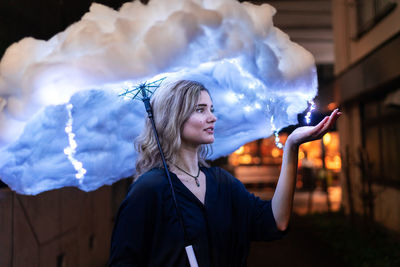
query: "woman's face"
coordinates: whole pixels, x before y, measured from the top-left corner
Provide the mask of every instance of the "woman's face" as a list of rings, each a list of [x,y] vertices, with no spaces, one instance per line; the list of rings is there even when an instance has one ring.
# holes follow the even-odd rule
[[[190,116],[188,120],[183,124],[182,139],[184,144],[197,146],[203,144],[209,144],[214,142],[214,125],[217,119],[213,113],[213,107],[211,99],[207,91],[200,91],[200,96],[194,111]]]

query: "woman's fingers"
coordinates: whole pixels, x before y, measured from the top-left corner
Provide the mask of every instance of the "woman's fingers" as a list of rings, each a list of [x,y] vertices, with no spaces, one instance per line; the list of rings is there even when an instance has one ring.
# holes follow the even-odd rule
[[[319,124],[317,124],[311,132],[309,137],[313,140],[321,138],[321,134],[323,131],[325,126],[328,122],[329,118],[327,115]]]
[[[331,114],[329,117],[328,121],[323,125],[325,126],[321,129],[320,133],[321,137],[328,131],[332,128],[334,124],[337,119],[342,113],[337,109],[335,109]]]
[[[326,117],[317,124],[311,132],[312,135],[317,134],[319,134],[323,128],[324,126],[327,122],[329,118],[327,115]]]

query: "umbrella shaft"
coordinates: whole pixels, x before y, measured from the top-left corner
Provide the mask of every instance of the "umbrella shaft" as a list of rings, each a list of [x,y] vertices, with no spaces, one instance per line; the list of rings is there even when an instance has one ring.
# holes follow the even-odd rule
[[[186,245],[186,233],[185,228],[183,223],[183,219],[177,202],[174,189],[171,180],[170,174],[161,145],[158,135],[151,106],[149,97],[146,97],[142,99],[144,103],[149,118],[152,125],[153,130],[156,140],[157,144],[163,164],[166,175],[170,186],[173,199],[179,220],[181,225],[184,232],[184,237],[185,243]],[[191,267],[198,267],[197,260],[194,253],[193,249],[194,248],[190,245],[185,248],[189,261]]]

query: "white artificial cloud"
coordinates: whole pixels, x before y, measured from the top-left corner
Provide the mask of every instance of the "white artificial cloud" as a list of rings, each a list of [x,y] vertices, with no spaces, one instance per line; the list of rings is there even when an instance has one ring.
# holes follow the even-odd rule
[[[151,0],[146,6],[137,1],[126,3],[117,11],[95,2],[81,19],[47,41],[25,38],[9,47],[0,62],[0,178],[14,190],[24,194],[34,194],[65,186],[76,186],[87,192],[133,174],[136,155],[132,141],[141,131],[145,114],[142,103],[133,101],[127,101],[118,96],[127,80],[133,84],[166,76],[168,82],[184,78],[199,81],[208,88],[212,96],[218,120],[215,132],[216,138],[212,159],[229,154],[241,145],[252,140],[268,136],[275,130],[297,122],[297,114],[304,111],[317,92],[317,83],[313,57],[310,53],[291,41],[287,35],[272,25],[275,8],[267,4],[259,5],[228,0]],[[75,151],[67,155],[63,152],[72,143]]]

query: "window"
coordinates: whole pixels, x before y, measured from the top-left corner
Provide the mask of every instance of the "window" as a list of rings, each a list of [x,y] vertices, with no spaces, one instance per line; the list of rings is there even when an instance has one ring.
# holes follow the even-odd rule
[[[364,34],[370,30],[386,16],[393,10],[395,9],[397,4],[395,0],[367,0],[369,1],[361,0],[357,0],[357,17],[358,33],[358,37],[360,37]]]
[[[361,111],[363,132],[363,145],[367,154],[369,162],[369,167],[368,171],[374,181],[385,184],[400,186],[400,105],[394,105],[388,104],[387,97],[383,96],[365,102],[361,104]]]

